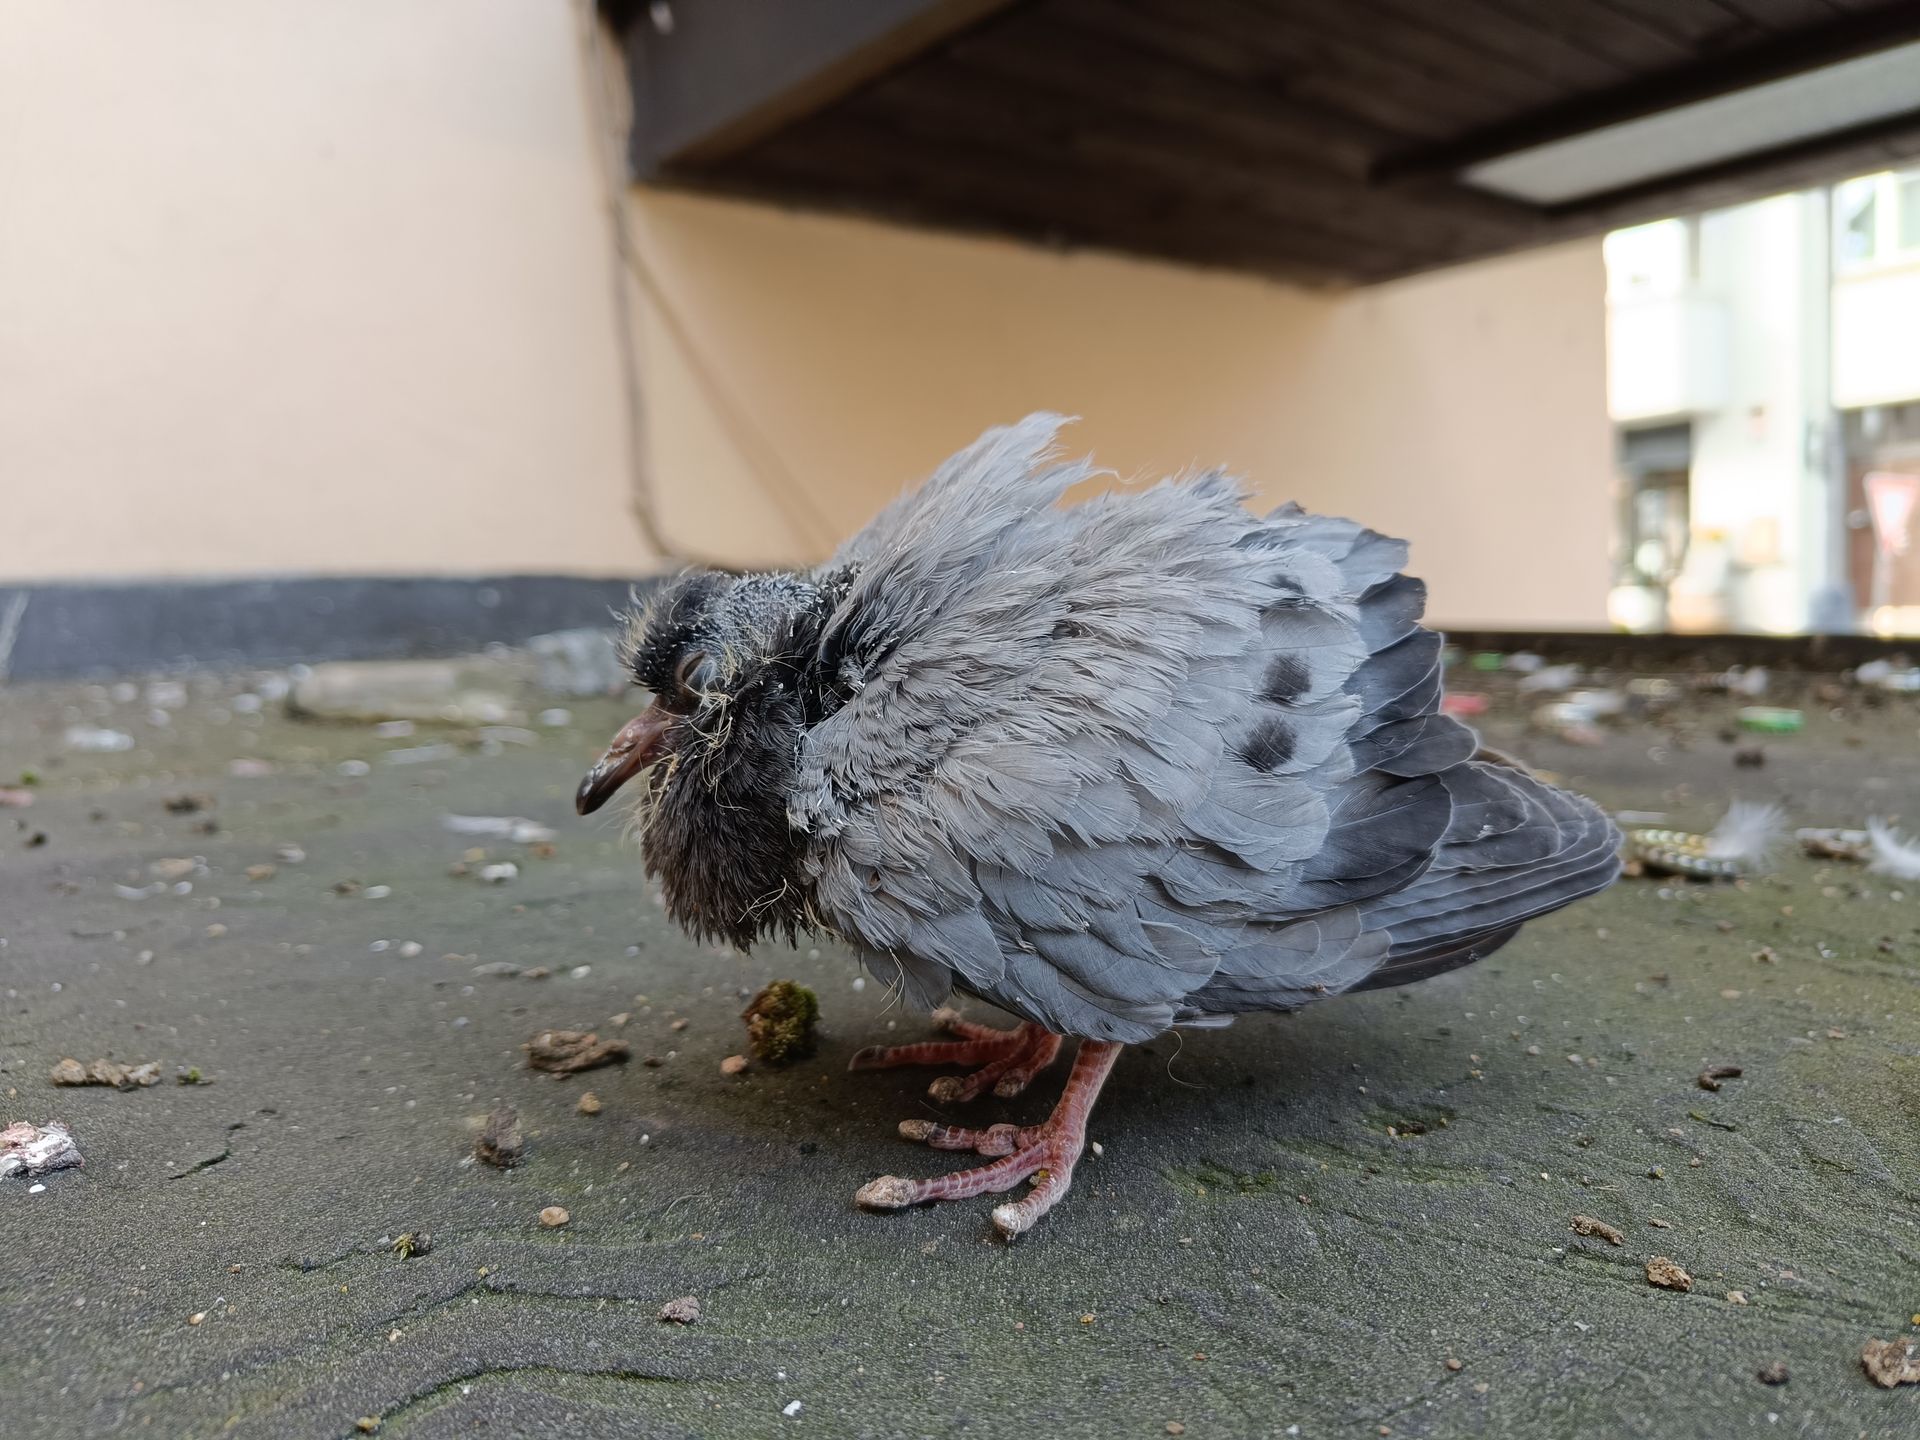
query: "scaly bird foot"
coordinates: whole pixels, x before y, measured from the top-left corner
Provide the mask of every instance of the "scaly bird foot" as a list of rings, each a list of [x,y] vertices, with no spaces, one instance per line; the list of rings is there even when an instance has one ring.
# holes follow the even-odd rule
[[[902,1135],[944,1149],[973,1149],[982,1154],[1002,1156],[991,1164],[920,1181],[885,1175],[861,1188],[854,1197],[859,1205],[873,1209],[896,1209],[936,1200],[964,1198],[1009,1190],[1026,1178],[1034,1186],[1023,1199],[998,1206],[993,1212],[993,1224],[1009,1240],[1029,1229],[1066,1194],[1086,1140],[1086,1119],[1121,1048],[1116,1042],[1082,1041],[1062,1097],[1046,1122],[1033,1128],[998,1125],[977,1130],[918,1121],[902,1122]]]
[[[1021,1093],[1036,1075],[1057,1057],[1062,1038],[1029,1021],[1007,1032],[964,1020],[952,1009],[940,1009],[932,1017],[937,1026],[960,1039],[947,1042],[930,1042],[892,1047],[867,1047],[852,1057],[849,1070],[948,1065],[975,1066],[974,1072],[965,1076],[942,1076],[929,1085],[930,1097],[945,1104],[971,1100],[991,1088],[997,1096],[1008,1099]]]

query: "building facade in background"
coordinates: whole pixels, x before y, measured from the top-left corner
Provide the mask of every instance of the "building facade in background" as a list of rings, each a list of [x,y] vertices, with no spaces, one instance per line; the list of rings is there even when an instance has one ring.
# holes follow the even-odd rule
[[[1631,630],[1865,631],[1890,636],[1920,634],[1920,269],[1920,172],[1885,172],[1729,209],[1617,231],[1607,239],[1609,409],[1617,431],[1618,501],[1611,620]]]

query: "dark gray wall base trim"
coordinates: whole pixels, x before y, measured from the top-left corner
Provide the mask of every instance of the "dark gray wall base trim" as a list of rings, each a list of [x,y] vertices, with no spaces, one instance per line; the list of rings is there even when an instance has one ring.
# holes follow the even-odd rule
[[[1468,651],[1532,652],[1550,660],[1616,670],[1626,674],[1722,670],[1738,665],[1820,673],[1837,673],[1874,659],[1908,656],[1920,659],[1920,638],[1888,640],[1866,635],[1821,634],[1801,636],[1730,634],[1632,634],[1592,631],[1524,631],[1447,629],[1446,640]],[[1460,688],[1472,688],[1465,680],[1459,680]]]
[[[609,625],[609,608],[625,604],[631,586],[647,587],[652,577],[617,579],[527,575],[471,578],[318,577],[0,586],[0,681],[113,676],[195,668],[280,665],[338,659],[403,658],[470,653],[493,643],[515,643],[552,630]]]

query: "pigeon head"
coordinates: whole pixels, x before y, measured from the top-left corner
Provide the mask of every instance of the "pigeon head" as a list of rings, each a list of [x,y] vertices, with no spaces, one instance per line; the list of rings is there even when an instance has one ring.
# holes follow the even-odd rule
[[[693,570],[657,587],[627,618],[621,656],[636,686],[651,693],[650,704],[621,729],[578,787],[575,806],[582,815],[601,809],[622,787],[644,775],[634,815],[649,872],[661,880],[671,914],[692,933],[741,946],[770,929],[792,930],[798,921],[797,849],[785,814],[799,736],[818,712],[811,678],[818,635],[833,604],[828,590],[806,577],[776,572],[740,576]]]
[[[769,573],[734,576],[712,571],[691,571],[663,584],[627,615],[620,645],[623,662],[636,686],[651,693],[649,707],[624,726],[578,788],[575,807],[583,816],[600,808],[626,783],[663,760],[671,771],[702,768],[702,762],[733,749],[742,722],[769,719],[768,711],[797,698],[809,659],[808,648],[824,616],[825,596],[819,587],[793,574]]]

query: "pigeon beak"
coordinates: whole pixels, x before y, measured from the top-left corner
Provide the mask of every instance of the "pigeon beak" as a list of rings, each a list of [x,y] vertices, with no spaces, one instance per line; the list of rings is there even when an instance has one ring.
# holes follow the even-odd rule
[[[655,702],[623,727],[583,779],[576,793],[576,811],[583,816],[596,811],[627,781],[655,762],[663,748],[666,736],[677,718]]]

